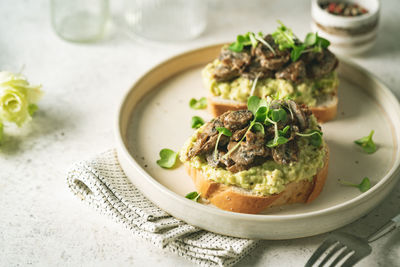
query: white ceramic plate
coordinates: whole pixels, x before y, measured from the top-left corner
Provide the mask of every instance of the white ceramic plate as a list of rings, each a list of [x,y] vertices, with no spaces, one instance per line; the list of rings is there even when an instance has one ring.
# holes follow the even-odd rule
[[[170,214],[190,224],[218,233],[240,237],[263,239],[285,239],[309,236],[329,231],[342,226],[355,220],[368,212],[389,194],[399,176],[400,156],[399,148],[400,136],[400,110],[399,103],[388,88],[366,71],[354,65],[342,60],[338,71],[340,78],[338,115],[336,119],[323,125],[324,136],[330,148],[331,154],[328,179],[321,195],[312,204],[295,204],[272,210],[265,214],[254,215],[234,213],[197,203],[184,198],[187,193],[195,190],[194,185],[182,166],[172,170],[161,169],[156,163],[161,148],[169,148],[178,151],[186,140],[193,134],[190,124],[192,116],[197,115],[207,120],[212,118],[207,112],[189,109],[188,101],[193,97],[197,98],[208,95],[202,84],[200,69],[218,55],[221,45],[216,45],[185,53],[170,59],[151,70],[134,84],[121,104],[116,130],[118,154],[121,165],[129,178],[150,200]],[[369,134],[372,129],[375,130],[374,139],[378,146],[378,151],[371,155],[364,154],[352,141]],[[374,186],[365,193],[360,193],[359,189],[338,185],[339,178],[358,183],[367,175]]]

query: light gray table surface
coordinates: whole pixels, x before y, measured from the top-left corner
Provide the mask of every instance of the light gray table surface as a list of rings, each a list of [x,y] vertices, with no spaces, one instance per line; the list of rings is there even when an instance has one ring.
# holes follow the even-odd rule
[[[138,41],[115,23],[111,25],[107,37],[99,43],[85,44],[68,43],[56,36],[51,27],[49,1],[41,0],[10,1],[4,0],[0,2],[0,70],[18,71],[24,66],[24,73],[32,84],[42,83],[45,95],[39,104],[40,108],[30,127],[30,132],[25,136],[11,138],[0,150],[0,266],[189,266],[193,264],[178,256],[161,250],[133,236],[122,226],[95,212],[72,195],[66,185],[65,176],[68,169],[73,163],[115,146],[113,132],[116,110],[121,98],[136,79],[157,63],[183,51],[202,46],[231,40],[239,33],[262,30],[270,33],[276,26],[276,19],[281,19],[301,36],[310,30],[310,1],[214,1],[209,15],[209,26],[199,38],[188,42],[159,44]],[[352,60],[379,76],[400,99],[400,2],[384,0],[382,7],[379,36],[376,46],[368,54]],[[319,235],[314,237],[282,241],[264,241],[249,255],[236,266],[301,266],[327,235]],[[400,184],[398,184],[389,197],[369,214],[341,230],[365,236],[400,211]],[[400,266],[400,230],[374,243],[372,255],[360,262],[359,266]],[[114,18],[120,18],[123,5],[122,1],[110,1]]]

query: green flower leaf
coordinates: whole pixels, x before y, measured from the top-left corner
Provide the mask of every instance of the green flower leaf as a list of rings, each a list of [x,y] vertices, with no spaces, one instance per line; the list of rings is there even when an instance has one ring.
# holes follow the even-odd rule
[[[197,193],[199,192],[194,191],[189,193],[184,197],[186,198],[194,201],[197,202],[201,194]]]
[[[30,104],[28,107],[28,114],[29,112],[30,116],[33,116],[36,112],[38,110],[38,106],[35,104]]]
[[[361,138],[353,142],[356,144],[362,147],[362,148],[366,153],[371,154],[375,152],[376,152],[377,149],[375,144],[372,138],[374,133],[374,130],[372,130],[368,136],[364,137]]]
[[[193,116],[191,122],[191,126],[193,129],[197,129],[201,127],[204,123],[204,121],[201,117],[197,116]]]
[[[1,121],[0,122],[0,146],[4,138],[4,127]]]
[[[364,192],[368,191],[371,187],[371,183],[368,177],[364,177],[360,184],[355,184],[347,181],[339,180],[339,183],[345,186],[349,186],[358,188],[361,192]]]
[[[176,163],[178,156],[178,154],[172,150],[170,149],[164,148],[166,149],[162,149],[159,154],[160,158],[161,159],[157,160],[157,163],[160,167],[169,169],[173,167]]]
[[[207,101],[206,97],[203,97],[198,100],[197,100],[194,98],[191,99],[189,103],[189,105],[192,109],[196,109],[196,110],[200,109],[204,109],[207,108]]]

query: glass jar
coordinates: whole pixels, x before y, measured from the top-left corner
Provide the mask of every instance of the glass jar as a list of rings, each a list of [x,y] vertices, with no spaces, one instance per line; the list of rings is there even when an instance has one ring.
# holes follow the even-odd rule
[[[207,16],[208,0],[125,0],[125,19],[130,29],[135,35],[148,39],[159,41],[180,41],[194,38],[201,34],[205,29],[207,21]]]
[[[109,16],[109,0],[51,0],[51,17],[52,25],[56,33],[62,38],[68,41],[77,42],[91,42],[99,40],[103,37]]]

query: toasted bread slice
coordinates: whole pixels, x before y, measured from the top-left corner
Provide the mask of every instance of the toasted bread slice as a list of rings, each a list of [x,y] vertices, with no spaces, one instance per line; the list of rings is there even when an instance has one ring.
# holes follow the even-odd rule
[[[204,177],[201,170],[191,167],[187,161],[185,164],[186,170],[193,180],[198,191],[201,195],[201,197],[207,199],[214,205],[221,209],[234,212],[256,214],[274,206],[280,206],[295,203],[308,203],[312,201],[321,193],[327,177],[328,169],[329,155],[328,148],[326,148],[326,155],[324,161],[324,165],[314,177],[312,181],[304,180],[287,184],[285,190],[280,193],[266,196],[262,196],[255,194],[248,190],[234,186],[218,183]]]
[[[336,94],[332,95],[325,99],[321,99],[316,107],[309,107],[312,112],[319,122],[326,122],[335,118],[337,111],[338,102],[338,98]],[[220,97],[213,97],[209,96],[208,99],[208,108],[213,117],[216,117],[230,110],[238,110],[247,109],[247,104],[243,102],[239,102],[237,101],[224,99]]]

